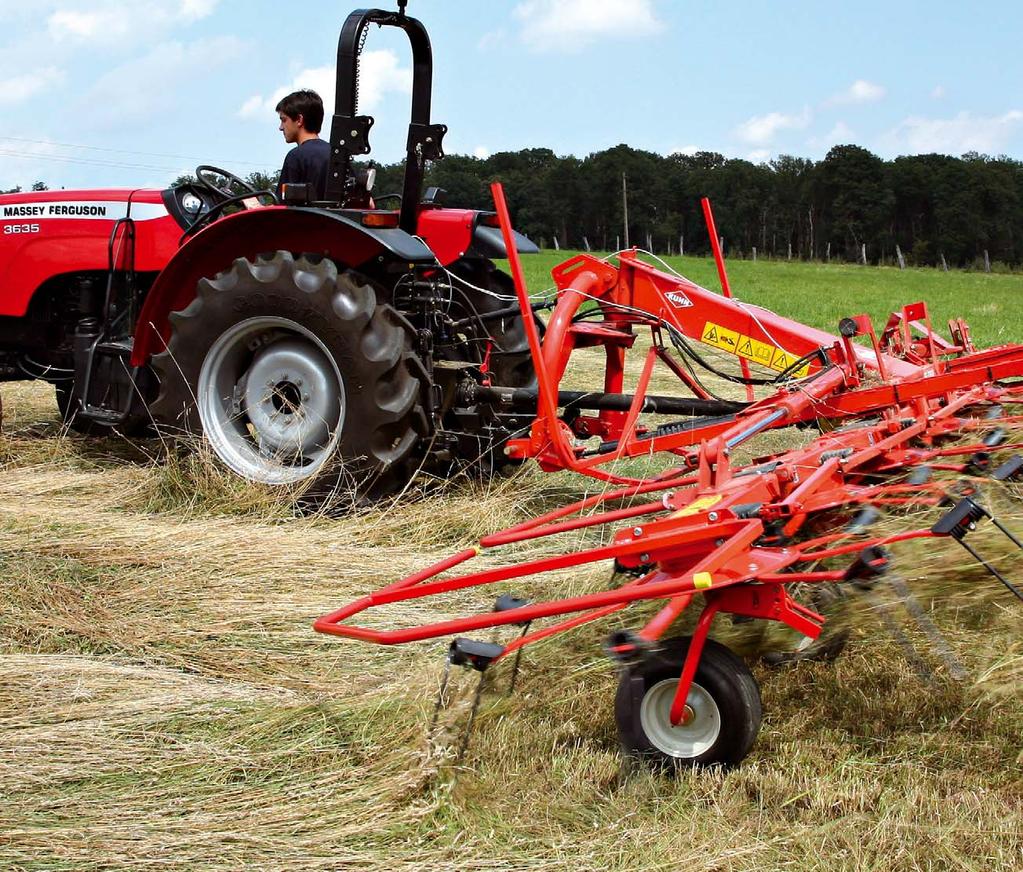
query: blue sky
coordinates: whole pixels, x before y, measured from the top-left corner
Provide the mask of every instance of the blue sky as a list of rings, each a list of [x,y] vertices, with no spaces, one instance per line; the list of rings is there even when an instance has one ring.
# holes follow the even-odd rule
[[[827,4],[798,1],[722,3],[687,0],[411,0],[408,11],[426,23],[435,46],[434,120],[449,125],[445,151],[480,155],[538,145],[578,157],[622,142],[657,152],[704,149],[759,161],[784,153],[820,159],[834,143],[857,143],[885,157],[934,151],[957,154],[972,150],[1023,159],[1023,3],[996,0],[974,7],[959,1]],[[55,187],[160,186],[202,161],[244,173],[278,168],[285,152],[273,108],[279,93],[309,85],[332,95],[337,36],[348,6],[337,0],[0,0],[0,188],[42,180]],[[408,113],[409,56],[403,35],[374,29],[365,48],[363,109],[376,117],[373,156],[386,162],[401,158]]]

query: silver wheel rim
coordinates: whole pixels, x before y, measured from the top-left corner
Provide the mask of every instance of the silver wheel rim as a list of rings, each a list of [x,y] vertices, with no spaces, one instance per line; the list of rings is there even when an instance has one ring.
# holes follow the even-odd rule
[[[685,722],[673,727],[670,720],[670,710],[680,681],[676,678],[661,680],[646,692],[641,703],[640,712],[641,725],[647,738],[654,747],[669,757],[691,759],[700,756],[712,747],[720,734],[721,720],[719,709],[711,695],[697,683],[692,682],[687,699],[687,704],[693,715]]]
[[[218,457],[235,472],[252,481],[274,485],[298,482],[316,474],[338,448],[346,410],[344,384],[338,366],[322,341],[299,323],[280,317],[256,317],[234,324],[215,341],[202,363],[197,386],[197,404],[204,433]]]

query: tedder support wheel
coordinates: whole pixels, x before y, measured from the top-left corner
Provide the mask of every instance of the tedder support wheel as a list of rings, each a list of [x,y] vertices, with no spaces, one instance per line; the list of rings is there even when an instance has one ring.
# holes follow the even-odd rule
[[[172,333],[166,351],[153,358],[152,366],[160,381],[160,393],[151,408],[156,421],[175,430],[204,436],[220,461],[248,480],[273,485],[303,485],[306,497],[342,496],[373,499],[401,488],[414,473],[414,451],[429,428],[422,404],[421,366],[410,348],[411,328],[391,306],[381,304],[369,280],[326,259],[278,253],[255,260],[237,259],[229,270],[198,283],[197,296],[187,308],[171,315]]]
[[[670,721],[670,711],[690,641],[689,636],[664,641],[660,648],[623,672],[616,697],[615,714],[621,740],[626,752],[664,770],[677,771],[694,767],[736,765],[747,755],[759,730],[762,713],[759,686],[746,664],[726,647],[712,640],[706,640],[687,702],[691,713],[687,721],[673,727]]]

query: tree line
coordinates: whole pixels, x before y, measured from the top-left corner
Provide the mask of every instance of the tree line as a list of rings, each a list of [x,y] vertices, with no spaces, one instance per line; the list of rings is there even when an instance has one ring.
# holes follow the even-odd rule
[[[492,209],[489,182],[502,180],[517,229],[546,245],[607,250],[624,243],[622,177],[626,178],[630,243],[662,253],[709,253],[710,245],[699,200],[706,195],[712,202],[717,226],[728,256],[759,256],[858,261],[865,251],[870,263],[892,263],[898,247],[910,264],[969,267],[986,257],[1015,267],[1023,263],[1023,161],[970,153],[960,157],[932,154],[883,159],[856,145],[834,146],[820,162],[786,155],[760,165],[710,152],[664,156],[621,145],[580,158],[558,156],[545,147],[498,153],[484,159],[454,154],[430,166],[426,183],[447,190],[447,205]],[[400,191],[402,164],[378,166],[376,193]]]
[[[533,148],[481,158],[453,154],[429,166],[425,184],[445,189],[448,206],[491,209],[490,181],[503,181],[516,228],[544,246],[608,251],[625,245],[623,175],[626,181],[629,243],[664,253],[708,254],[711,247],[699,200],[710,197],[727,256],[860,261],[891,264],[899,251],[911,265],[969,267],[988,260],[1014,267],[1023,266],[1023,161],[971,153],[958,157],[930,153],[885,160],[856,145],[835,146],[819,161],[785,155],[760,165],[710,152],[664,156],[622,144],[581,158],[555,155],[549,148]],[[377,168],[376,194],[400,192],[404,164],[368,164]],[[252,173],[247,180],[259,189],[276,189],[276,174]],[[45,183],[35,182],[32,190],[46,190]]]

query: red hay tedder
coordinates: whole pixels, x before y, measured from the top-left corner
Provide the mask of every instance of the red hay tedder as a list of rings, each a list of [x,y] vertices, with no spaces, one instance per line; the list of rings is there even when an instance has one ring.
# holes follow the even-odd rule
[[[544,470],[572,470],[608,483],[603,492],[483,538],[478,544],[318,619],[317,631],[369,642],[397,644],[509,625],[527,628],[508,646],[459,637],[451,643],[449,662],[482,670],[525,647],[651,599],[664,604],[641,630],[612,632],[605,649],[624,666],[615,706],[624,749],[665,768],[738,763],[750,750],[762,719],[758,684],[743,661],[707,635],[718,612],[780,622],[814,640],[825,618],[792,598],[791,584],[831,584],[875,578],[887,571],[889,544],[919,538],[951,536],[1019,598],[1023,593],[967,543],[966,535],[987,517],[1019,547],[1023,545],[975,499],[977,491],[931,480],[935,470],[988,475],[1003,482],[1022,476],[1023,462],[1006,429],[1022,422],[1023,386],[1023,345],[977,350],[963,321],[950,322],[951,342],[935,333],[925,303],[914,303],[893,314],[879,336],[866,315],[842,319],[837,337],[731,298],[720,250],[715,252],[725,294],[720,296],[622,251],[617,266],[582,253],[554,269],[558,298],[542,338],[531,318],[524,317],[538,382],[538,409],[527,436],[509,442],[510,455],[536,459]],[[351,623],[358,614],[401,602],[598,563],[611,563],[636,577],[615,589],[532,604],[507,593],[484,613],[416,627],[374,630]],[[700,360],[705,345],[726,351],[742,362],[747,391],[754,382],[774,389],[767,397],[736,406],[731,413],[708,418],[700,405],[713,399],[685,363]],[[449,574],[487,549],[604,525],[618,525],[609,544],[466,574]],[[886,536],[862,535],[878,505],[949,507],[929,527]],[[815,427],[820,433],[805,445],[736,464],[735,450],[767,431],[791,426]],[[559,390],[576,349],[602,347],[606,358],[603,383],[590,394]],[[493,187],[522,313],[529,315],[530,305],[501,188]],[[625,394],[625,359],[644,327],[651,338],[633,391]],[[645,477],[621,473],[628,461],[662,452],[675,456],[667,469]],[[695,599],[702,608],[692,636],[660,641]],[[686,397],[647,394],[657,365],[676,376]],[[821,518],[859,513],[854,542],[847,531],[819,535]],[[657,425],[642,423],[650,412],[685,417]],[[531,622],[558,616],[562,620],[529,632]],[[497,399],[514,406],[516,392],[506,389]],[[748,378],[751,365],[769,376]],[[593,416],[578,414],[579,407],[600,410]],[[503,389],[479,387],[489,398]],[[712,241],[718,239],[705,203]]]

